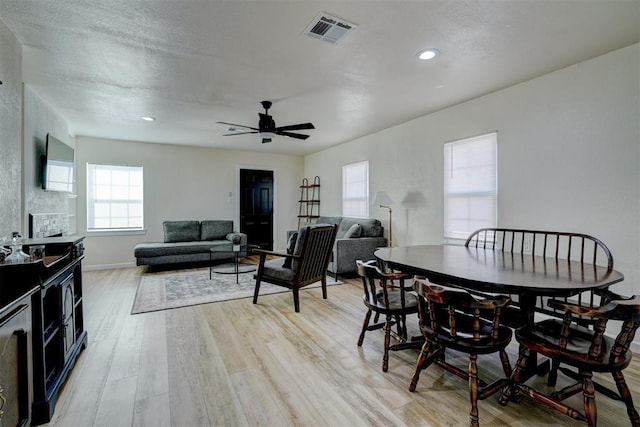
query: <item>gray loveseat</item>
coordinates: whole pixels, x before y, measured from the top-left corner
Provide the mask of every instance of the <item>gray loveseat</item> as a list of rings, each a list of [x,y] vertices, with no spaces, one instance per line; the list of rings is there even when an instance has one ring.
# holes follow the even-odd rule
[[[373,253],[377,248],[387,246],[387,238],[383,237],[383,228],[379,220],[375,219],[369,219],[345,217],[331,217],[321,216],[317,219],[316,224],[334,224],[338,225],[336,240],[333,248],[331,260],[327,270],[335,275],[336,279],[338,274],[350,273],[355,272],[355,260],[365,260],[373,259]],[[288,237],[294,232],[290,230]]]
[[[247,235],[233,231],[233,220],[211,220],[197,221],[189,220],[185,221],[163,221],[164,242],[139,243],[133,248],[137,266],[144,265],[152,266],[181,263],[209,261],[210,256],[215,259],[233,258],[233,253],[227,252],[214,252],[210,254],[210,248],[218,247],[222,250],[232,250],[234,242],[243,245],[247,243]]]

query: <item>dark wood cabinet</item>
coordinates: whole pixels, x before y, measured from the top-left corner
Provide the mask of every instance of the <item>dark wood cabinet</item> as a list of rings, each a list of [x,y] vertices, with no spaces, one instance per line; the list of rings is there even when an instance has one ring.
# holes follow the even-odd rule
[[[33,317],[33,375],[34,397],[32,419],[32,424],[36,425],[48,422],[52,417],[60,390],[69,372],[73,367],[80,352],[87,344],[87,336],[83,323],[83,301],[81,263],[82,259],[81,241],[69,248],[69,260],[59,267],[55,274],[43,281],[38,291],[32,295]]]
[[[32,329],[31,293],[36,291],[34,289],[12,303],[0,309],[0,427],[26,426],[30,424],[31,416],[31,404],[33,395],[31,369],[32,351],[31,341]]]
[[[87,344],[87,335],[84,329],[82,279],[81,265],[83,257],[83,237],[68,236],[55,238],[24,241],[24,249],[28,254],[30,245],[45,245],[45,259],[12,264],[0,263],[0,427],[44,424],[51,420],[59,393],[80,352]]]

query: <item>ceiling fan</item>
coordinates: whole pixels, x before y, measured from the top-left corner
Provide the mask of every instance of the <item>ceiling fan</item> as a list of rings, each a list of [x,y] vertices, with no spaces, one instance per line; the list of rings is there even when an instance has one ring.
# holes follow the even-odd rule
[[[242,125],[219,121],[216,123],[247,129],[251,129],[251,131],[229,133],[222,136],[229,136],[249,134],[258,134],[262,139],[262,143],[266,143],[271,142],[273,137],[280,135],[305,140],[310,136],[308,135],[290,132],[290,131],[299,130],[316,129],[312,123],[304,123],[300,124],[277,127],[272,117],[268,114],[268,110],[272,105],[272,101],[262,101],[261,104],[266,111],[263,113],[259,113],[259,119],[258,128],[254,127]]]

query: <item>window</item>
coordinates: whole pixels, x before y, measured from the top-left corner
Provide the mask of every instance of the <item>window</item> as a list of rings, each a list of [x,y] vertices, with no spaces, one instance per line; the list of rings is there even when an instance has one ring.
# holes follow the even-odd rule
[[[369,214],[368,173],[368,161],[364,161],[343,166],[343,191],[342,216],[362,218],[368,218]]]
[[[497,132],[448,143],[444,147],[444,228],[445,238],[456,239],[466,239],[470,233],[477,229],[485,227],[495,227],[497,223]]]
[[[143,230],[143,167],[107,165],[87,164],[87,225],[88,231],[118,230]]]

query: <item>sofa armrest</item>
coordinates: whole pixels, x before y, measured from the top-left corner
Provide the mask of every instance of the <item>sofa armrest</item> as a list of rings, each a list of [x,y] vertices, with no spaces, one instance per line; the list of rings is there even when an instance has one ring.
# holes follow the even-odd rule
[[[226,236],[226,240],[227,240],[234,243],[234,244],[245,245],[247,244],[247,236],[245,233],[235,232],[231,232],[233,233],[228,233]],[[238,237],[240,240],[238,243],[234,242],[234,239]]]
[[[334,245],[333,252],[333,259],[328,270],[335,273],[355,272],[355,260],[361,260],[366,261],[374,258],[374,253],[377,248],[387,246],[387,239],[384,237],[361,237],[359,238],[337,239]]]

